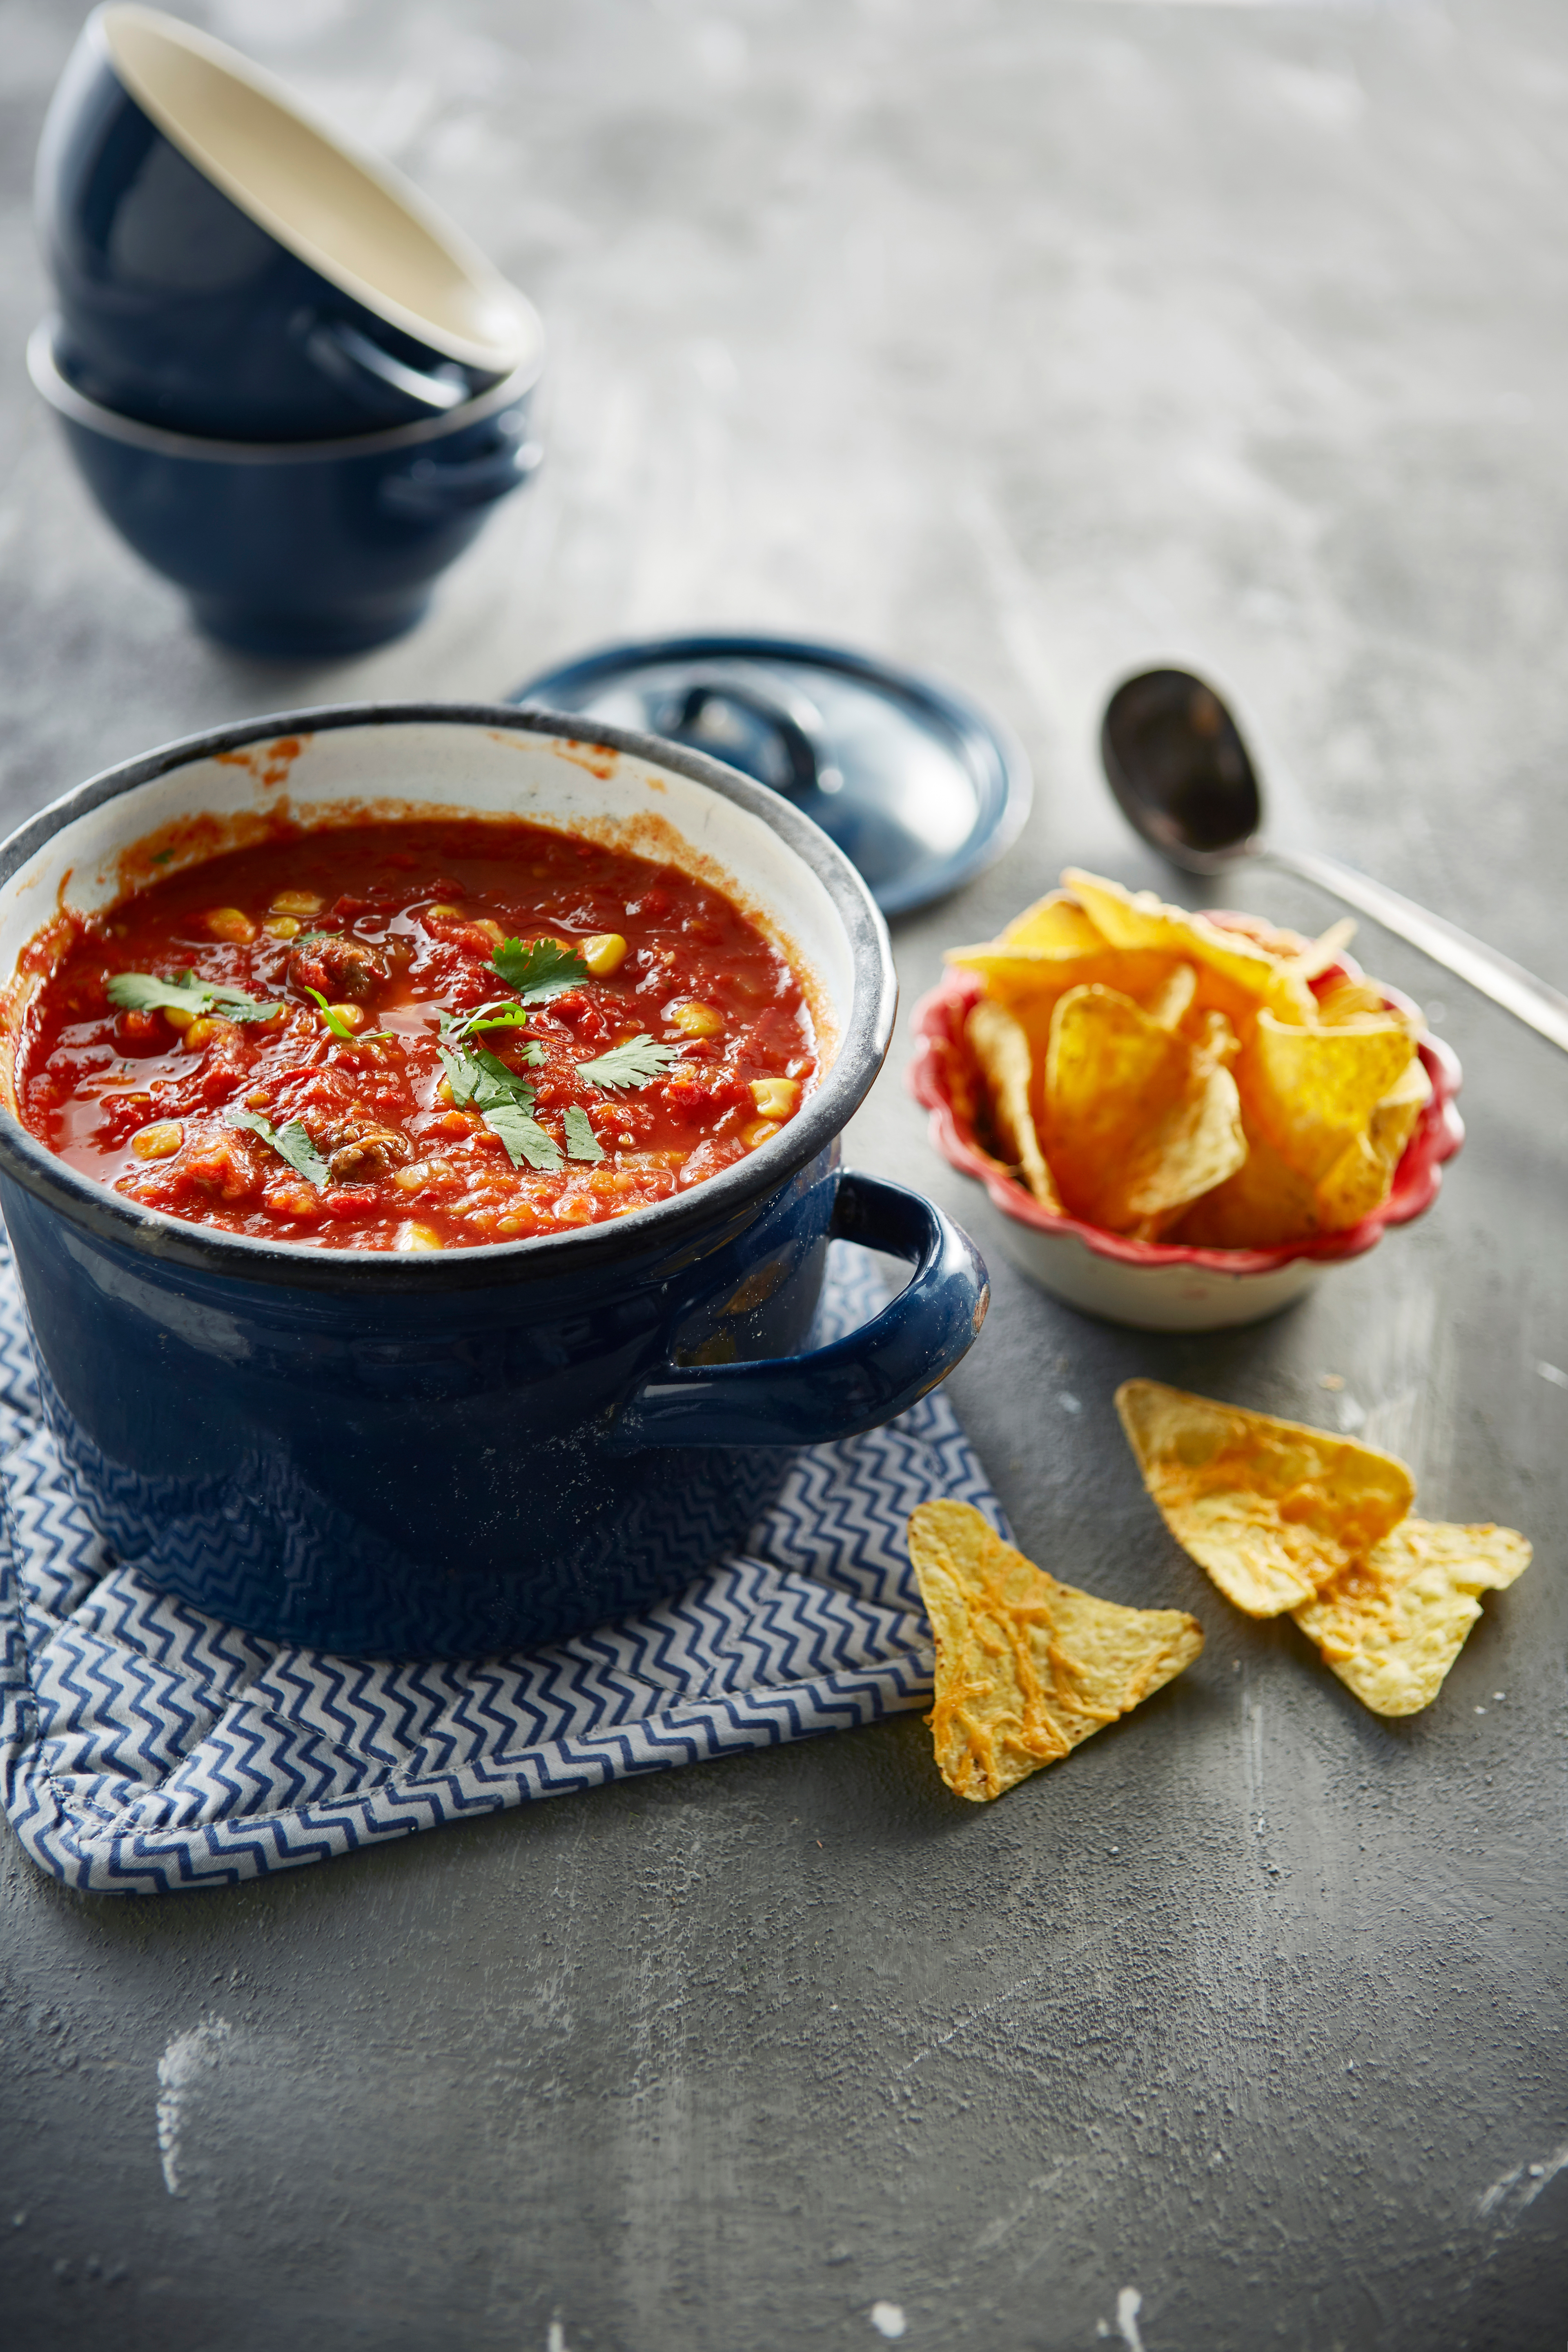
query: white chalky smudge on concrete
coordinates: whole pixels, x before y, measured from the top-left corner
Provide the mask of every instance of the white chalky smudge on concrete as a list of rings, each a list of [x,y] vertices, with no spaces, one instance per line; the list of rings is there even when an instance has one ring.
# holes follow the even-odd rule
[[[906,2327],[905,2315],[900,2305],[885,2301],[879,2301],[871,2307],[870,2317],[871,2323],[880,2335],[890,2340],[901,2338],[904,2335]]]
[[[157,2071],[160,2091],[157,2105],[157,2132],[163,2178],[170,2196],[180,2194],[181,2131],[185,2091],[201,2074],[214,2071],[219,2065],[223,2045],[232,2038],[232,2028],[221,2019],[204,2022],[171,2041],[159,2062]]]
[[[1515,2214],[1531,2204],[1568,2166],[1568,2143],[1563,2144],[1543,2161],[1521,2161],[1491,2184],[1479,2200],[1478,2210],[1482,2218],[1490,2215],[1522,2180],[1529,2183],[1515,2202]]]
[[[1116,2309],[1117,2328],[1130,2352],[1145,2352],[1137,2321],[1142,2304],[1141,2295],[1136,2289],[1129,2286],[1122,2289],[1118,2294]]]

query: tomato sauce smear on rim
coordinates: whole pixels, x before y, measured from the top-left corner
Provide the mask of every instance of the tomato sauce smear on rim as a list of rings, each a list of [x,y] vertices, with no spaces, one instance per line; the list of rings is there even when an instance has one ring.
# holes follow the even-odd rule
[[[817,1043],[803,986],[779,949],[721,893],[665,864],[522,822],[441,820],[319,831],[226,854],[148,886],[79,928],[31,1002],[16,1062],[16,1102],[29,1132],[78,1171],[147,1206],[222,1231],[327,1248],[432,1249],[504,1243],[620,1218],[739,1161],[786,1126],[818,1077]]]

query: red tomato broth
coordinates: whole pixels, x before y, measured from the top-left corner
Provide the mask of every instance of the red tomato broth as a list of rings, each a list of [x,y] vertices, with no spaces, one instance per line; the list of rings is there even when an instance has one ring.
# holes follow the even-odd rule
[[[147,1205],[219,1230],[324,1247],[433,1248],[501,1243],[622,1216],[742,1160],[791,1117],[818,1075],[816,1041],[803,986],[777,948],[721,892],[664,863],[521,822],[437,819],[308,833],[231,852],[146,886],[81,927],[30,1003],[16,1064],[16,1104],[30,1132],[79,1171]],[[462,1015],[515,996],[489,961],[502,940],[552,940],[577,946],[609,935],[627,943],[616,967],[528,1010],[528,1024],[472,1037],[535,1090],[532,1116],[564,1152],[568,1108],[582,1109],[604,1158],[547,1170],[514,1164],[506,1142],[454,1098],[437,1049],[439,1014]],[[115,973],[173,977],[188,969],[197,981],[284,1007],[266,1023],[204,1015],[181,1028],[165,1010],[118,1010],[107,990]],[[579,1067],[640,1033],[678,1049],[680,1057],[643,1087],[596,1086]],[[262,1136],[225,1122],[231,1108],[305,1130],[331,1172],[315,1187]],[[307,987],[317,986],[340,1014],[386,1041],[338,1041]],[[274,912],[290,893],[319,900],[320,911]],[[208,918],[237,910],[236,937],[215,937]],[[752,1089],[766,1080],[794,1082],[762,1097]]]

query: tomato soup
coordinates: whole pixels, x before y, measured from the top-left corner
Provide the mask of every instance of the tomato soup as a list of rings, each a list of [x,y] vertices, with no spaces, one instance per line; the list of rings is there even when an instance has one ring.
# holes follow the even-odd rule
[[[29,1131],[78,1171],[150,1207],[228,1232],[325,1247],[415,1250],[501,1243],[616,1218],[720,1171],[781,1131],[817,1077],[816,1039],[800,982],[776,947],[724,895],[671,866],[534,825],[476,821],[409,823],[310,833],[227,854],[149,887],[80,928],[33,1000],[16,1060],[16,1103]]]

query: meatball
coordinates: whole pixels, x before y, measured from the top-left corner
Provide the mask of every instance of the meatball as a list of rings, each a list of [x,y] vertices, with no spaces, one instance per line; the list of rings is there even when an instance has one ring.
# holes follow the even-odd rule
[[[334,1183],[371,1182],[390,1174],[395,1168],[412,1161],[414,1149],[406,1136],[398,1130],[380,1126],[371,1126],[349,1134],[329,1155],[329,1173]]]
[[[363,1002],[389,977],[386,962],[375,949],[357,940],[315,937],[296,947],[288,959],[289,983],[298,989],[314,989],[333,1001]]]

